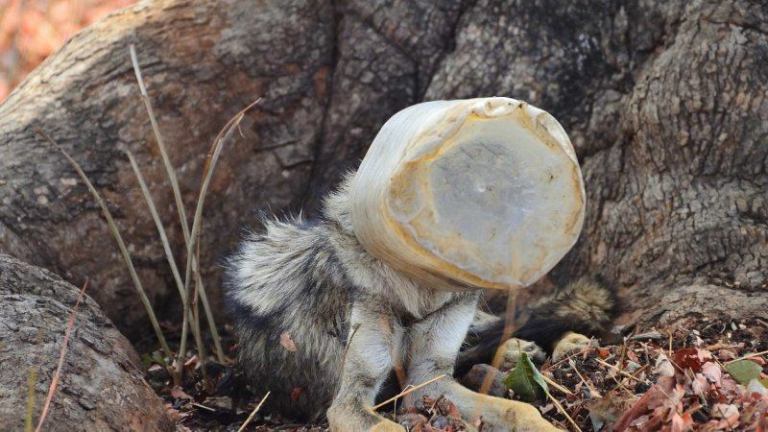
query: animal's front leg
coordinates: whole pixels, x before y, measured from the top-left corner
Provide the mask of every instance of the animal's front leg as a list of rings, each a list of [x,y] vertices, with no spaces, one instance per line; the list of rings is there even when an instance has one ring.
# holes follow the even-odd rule
[[[476,393],[458,384],[452,377],[454,366],[459,349],[473,318],[477,300],[476,296],[467,295],[458,298],[421,321],[412,325],[408,331],[410,362],[408,368],[408,384],[416,385],[443,374],[448,376],[413,393],[413,397],[406,401],[411,403],[426,395],[435,398],[444,396],[456,405],[465,420],[472,424],[478,417],[483,419],[483,431],[555,431],[559,430],[542,418],[538,410],[529,404]]]
[[[372,408],[376,395],[393,365],[392,348],[399,346],[402,335],[402,329],[387,311],[373,310],[370,305],[378,302],[366,302],[369,306],[363,306],[360,302],[354,305],[351,313],[350,334],[343,364],[339,388],[327,415],[331,431],[337,432],[359,432],[364,431],[391,432],[406,432],[403,427],[375,413]]]

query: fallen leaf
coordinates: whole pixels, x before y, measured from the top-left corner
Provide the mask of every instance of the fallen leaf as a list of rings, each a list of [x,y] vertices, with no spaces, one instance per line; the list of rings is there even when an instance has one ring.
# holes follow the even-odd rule
[[[297,348],[294,342],[289,333],[285,332],[283,332],[280,336],[280,345],[287,350],[291,352],[296,352]]]
[[[737,406],[733,404],[716,404],[712,406],[711,414],[712,416],[723,420],[725,424],[724,426],[728,426],[732,427],[738,425],[739,411]]]
[[[728,364],[724,367],[732,377],[739,383],[745,385],[749,383],[753,379],[759,379],[762,370],[761,366],[756,363],[749,360],[740,360]]]
[[[761,396],[768,396],[768,388],[761,382],[756,379],[752,379],[747,386],[747,391],[751,394],[757,394]]]
[[[723,361],[728,361],[733,360],[737,358],[737,353],[730,349],[720,349],[718,352],[718,357]]]
[[[653,370],[655,374],[664,377],[670,377],[674,376],[675,372],[674,367],[665,354],[661,353],[656,360],[655,365]]]
[[[711,355],[707,351],[696,348],[684,348],[675,352],[673,357],[676,364],[684,370],[686,369],[690,369],[694,372],[700,372],[702,364],[707,358],[711,358]]]
[[[188,394],[179,386],[174,386],[171,390],[171,396],[176,399],[180,399],[193,400],[193,397]]]
[[[721,367],[717,364],[713,362],[706,362],[701,366],[702,373],[710,382],[718,386],[721,386],[722,375],[722,371]]]
[[[692,429],[693,425],[693,420],[690,413],[685,413],[681,415],[676,412],[674,412],[672,416],[670,428],[670,432],[684,432]]]
[[[611,353],[609,348],[605,348],[601,347],[597,349],[598,355],[603,360],[610,356]]]
[[[695,376],[691,383],[692,390],[695,394],[699,396],[704,397],[710,388],[710,384],[707,378],[703,374],[699,373],[695,375]]]
[[[540,373],[533,364],[526,353],[523,352],[514,369],[509,372],[504,382],[506,386],[510,389],[523,401],[530,402],[544,398],[548,390],[547,385]]]
[[[752,356],[747,358],[750,361],[752,361],[762,366],[765,366],[767,362],[766,361],[766,360],[759,356]]]

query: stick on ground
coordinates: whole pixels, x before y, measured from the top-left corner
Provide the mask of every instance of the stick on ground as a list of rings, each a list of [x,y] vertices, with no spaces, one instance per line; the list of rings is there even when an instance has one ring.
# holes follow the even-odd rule
[[[78,308],[84,296],[85,291],[89,284],[87,279],[79,293],[75,304],[70,313],[58,361],[57,366],[51,381],[49,388],[35,432],[40,432],[49,412],[50,406],[55,394],[60,381],[62,368],[67,351],[68,343],[73,329]]]

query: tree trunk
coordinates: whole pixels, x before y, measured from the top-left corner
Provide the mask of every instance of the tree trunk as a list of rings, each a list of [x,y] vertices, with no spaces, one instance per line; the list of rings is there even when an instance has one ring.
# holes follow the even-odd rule
[[[152,300],[160,311],[180,303],[153,223],[127,159],[117,149],[124,145],[136,154],[180,262],[184,263],[183,239],[172,195],[132,68],[127,47],[134,44],[171,158],[176,166],[190,226],[205,157],[216,134],[232,116],[260,96],[264,100],[243,122],[240,136],[225,149],[209,194],[203,236],[206,276],[213,273],[244,227],[256,224],[261,210],[283,208],[305,191],[314,150],[320,137],[333,45],[332,8],[320,2],[275,3],[255,7],[252,1],[214,2],[177,0],[145,3],[112,15],[82,32],[37,69],[0,107],[0,250],[52,270],[78,286],[87,277],[91,279],[94,297],[121,329],[134,338],[145,332],[148,321],[99,209],[64,157],[35,135],[34,128],[41,128],[76,158],[111,206]],[[180,321],[179,314],[160,313],[161,318]],[[217,283],[210,283],[214,301],[218,292]]]
[[[163,402],[143,379],[138,356],[129,343],[114,327],[94,301],[86,296],[78,310],[62,370],[60,382],[43,429],[47,431],[169,431],[175,429],[165,413]],[[34,427],[38,421],[59,357],[70,313],[76,302],[79,290],[47,271],[0,254],[0,366],[0,431],[22,431],[28,415]]]
[[[178,251],[182,243],[169,191],[130,66],[126,45],[136,43],[147,82],[191,212],[205,151],[216,132],[232,114],[260,95],[265,101],[245,118],[243,134],[225,150],[207,207],[203,242],[207,280],[216,281],[215,267],[240,235],[239,226],[256,225],[260,210],[314,209],[347,167],[355,167],[382,123],[398,109],[425,100],[501,95],[526,100],[551,112],[570,134],[582,164],[589,198],[583,238],[552,275],[560,281],[598,272],[618,288],[625,312],[622,321],[652,325],[689,315],[742,317],[768,314],[768,152],[768,6],[758,1],[601,1],[381,0],[248,2],[235,0],[213,6],[206,2],[164,0],[123,11],[82,32],[38,69],[0,108],[0,249],[58,272],[77,284],[89,275],[99,289],[94,296],[123,329],[136,330],[143,318],[126,274],[96,207],[63,159],[33,135],[32,126],[44,129],[80,160],[115,209],[155,302],[176,301],[152,224],[125,159],[115,149],[122,144],[137,152]]]

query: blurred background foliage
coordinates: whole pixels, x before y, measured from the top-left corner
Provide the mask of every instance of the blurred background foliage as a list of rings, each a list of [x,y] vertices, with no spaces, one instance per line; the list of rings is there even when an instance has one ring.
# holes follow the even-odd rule
[[[0,101],[4,100],[14,87],[20,83],[29,72],[79,30],[107,14],[136,2],[136,0],[0,0]]]

